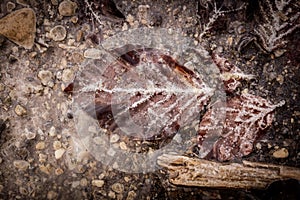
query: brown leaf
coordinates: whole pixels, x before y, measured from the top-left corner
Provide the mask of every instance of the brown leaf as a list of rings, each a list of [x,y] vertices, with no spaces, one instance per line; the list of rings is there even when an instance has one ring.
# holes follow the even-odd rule
[[[284,102],[274,105],[267,100],[258,96],[247,94],[243,94],[240,96],[234,97],[228,100],[226,106],[221,105],[220,110],[226,111],[226,117],[224,121],[218,121],[221,119],[214,117],[217,114],[211,108],[204,116],[199,127],[199,146],[205,149],[206,147],[202,145],[203,141],[208,137],[207,133],[214,128],[220,128],[216,126],[223,126],[221,130],[221,136],[214,145],[213,154],[219,161],[231,160],[235,158],[240,158],[251,153],[253,148],[253,144],[257,138],[258,134],[270,126],[274,117],[274,113],[273,112],[276,107],[282,106]]]
[[[111,132],[124,133],[135,138],[154,139],[160,135],[165,135],[169,136],[175,134],[179,128],[197,119],[198,115],[213,94],[213,89],[209,88],[200,78],[196,72],[190,70],[176,62],[173,58],[154,49],[138,49],[122,55],[118,61],[107,67],[101,79],[101,85],[97,90],[95,97],[96,113],[101,127],[107,129]],[[101,114],[106,113],[107,118]],[[108,112],[112,116],[107,116]],[[111,111],[107,110],[111,107]]]

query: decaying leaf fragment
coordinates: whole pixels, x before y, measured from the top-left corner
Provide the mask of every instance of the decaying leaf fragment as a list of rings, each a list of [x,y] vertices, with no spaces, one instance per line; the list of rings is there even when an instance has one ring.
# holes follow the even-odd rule
[[[222,127],[222,131],[221,136],[214,145],[213,152],[214,157],[221,161],[231,160],[235,158],[240,158],[251,153],[253,148],[253,145],[259,133],[271,125],[275,114],[273,112],[275,108],[283,105],[284,101],[281,102],[275,105],[271,104],[268,100],[258,96],[250,94],[242,94],[241,96],[237,96],[232,98],[227,101],[227,105],[220,105],[219,110],[226,113],[225,121],[218,121],[219,119],[213,116],[216,116],[215,110],[210,109],[204,116],[199,126],[199,145],[201,149],[206,147],[202,147],[202,143],[205,139],[209,130]]]

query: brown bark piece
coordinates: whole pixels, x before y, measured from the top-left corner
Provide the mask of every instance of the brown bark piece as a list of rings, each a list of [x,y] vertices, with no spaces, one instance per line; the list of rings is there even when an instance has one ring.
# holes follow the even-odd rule
[[[164,154],[158,158],[158,164],[168,170],[169,176],[169,181],[174,185],[206,187],[227,188],[242,188],[246,189],[261,188],[266,188],[268,185],[277,180],[287,179],[291,178],[300,180],[300,169],[291,167],[277,165],[257,163],[255,162],[243,161],[241,164],[237,163],[222,163],[183,156],[176,155]]]

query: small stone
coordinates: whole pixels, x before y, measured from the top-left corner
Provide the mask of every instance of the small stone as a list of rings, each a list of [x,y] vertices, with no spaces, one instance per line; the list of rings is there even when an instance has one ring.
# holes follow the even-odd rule
[[[34,43],[35,36],[36,30],[36,19],[35,12],[30,8],[24,8],[13,12],[0,19],[0,34],[4,36],[18,45],[19,45],[27,49],[31,49],[33,47]]]
[[[110,143],[117,143],[115,142],[119,141],[120,137],[118,134],[114,134],[112,135],[111,135],[110,139]]]
[[[88,184],[88,182],[86,178],[82,178],[80,181],[80,184],[82,187],[86,187]]]
[[[257,143],[256,146],[257,149],[260,150],[261,150],[262,146],[261,143]]]
[[[56,135],[56,128],[53,126],[52,126],[49,131],[49,135],[52,137],[55,137]]]
[[[129,183],[128,182],[132,179],[130,177],[126,176],[124,178],[125,182]]]
[[[72,188],[76,188],[80,185],[80,181],[76,181],[72,182]]]
[[[136,193],[133,191],[129,191],[127,196],[126,200],[134,200],[136,196]]]
[[[120,144],[119,144],[121,149],[123,150],[127,150],[127,146],[125,142],[120,142]]]
[[[47,199],[52,200],[52,199],[56,199],[58,195],[57,193],[51,190],[51,192],[50,190],[47,194]]]
[[[284,81],[284,77],[282,75],[278,75],[276,79],[279,84],[282,85]]]
[[[83,37],[84,34],[82,30],[78,30],[76,33],[75,39],[77,43],[78,42],[82,41]]]
[[[39,167],[40,171],[46,174],[50,175],[51,171],[51,167],[50,164],[45,165],[47,166],[43,165],[39,165]]]
[[[4,91],[5,89],[5,85],[2,83],[0,83],[0,92]]]
[[[111,191],[109,191],[108,196],[109,198],[114,199],[116,198],[116,196],[115,192]]]
[[[133,26],[134,24],[134,20],[135,20],[133,16],[130,14],[126,17],[126,21],[131,25],[129,26]]]
[[[63,174],[64,171],[62,170],[64,169],[58,168],[56,169],[55,170],[55,174],[59,176],[59,175]]]
[[[60,3],[58,10],[59,10],[59,14],[63,16],[73,16],[75,14],[77,7],[78,9],[77,3],[74,2],[69,0],[64,0],[64,1]]]
[[[28,190],[24,187],[20,187],[19,190],[20,194],[24,195],[28,195]]]
[[[78,21],[78,17],[77,16],[73,16],[70,20],[73,24],[76,24]]]
[[[16,168],[20,170],[24,170],[28,169],[29,165],[30,166],[29,162],[28,162],[24,160],[15,160],[13,163],[13,164]]]
[[[36,133],[28,130],[29,129],[25,128],[25,136],[27,140],[31,140],[35,138],[36,137]]]
[[[93,180],[92,183],[92,185],[100,188],[104,185],[104,181],[102,180]]]
[[[101,173],[98,177],[99,179],[103,179],[105,177],[105,173]]]
[[[27,114],[27,112],[25,108],[20,105],[17,105],[15,108],[15,112],[18,116],[22,116]]]
[[[62,81],[66,82],[70,82],[73,81],[74,77],[74,71],[71,69],[64,69],[62,73]]]
[[[277,58],[282,56],[286,51],[285,49],[279,49],[274,51],[274,56],[277,57]]]
[[[55,41],[63,41],[65,38],[67,34],[67,32],[64,26],[58,25],[56,26],[50,30],[49,34],[48,36]]]
[[[58,0],[51,0],[52,5],[58,5]]]
[[[12,2],[8,2],[6,5],[8,13],[9,12],[11,12],[15,9],[16,5]]]
[[[39,162],[43,163],[46,162],[47,158],[47,155],[43,154],[39,154]]]
[[[55,157],[56,159],[60,159],[63,155],[65,153],[65,149],[62,148],[55,151]]]
[[[40,142],[38,143],[37,143],[35,148],[38,150],[41,150],[45,148],[45,142]]]
[[[111,187],[114,192],[119,193],[117,194],[123,193],[124,189],[124,188],[123,184],[119,183],[114,183]]]
[[[87,49],[84,53],[84,57],[87,58],[97,59],[101,58],[103,53],[99,49],[91,48],[89,49]]]
[[[50,81],[51,83],[52,79],[52,72],[47,70],[42,70],[38,72],[38,77],[41,81],[42,85],[47,86]]]
[[[289,153],[287,149],[285,148],[281,148],[273,152],[273,157],[276,158],[287,158],[289,155]]]
[[[55,141],[54,140],[53,145],[54,150],[57,150],[61,148],[62,146],[61,142],[59,141]]]

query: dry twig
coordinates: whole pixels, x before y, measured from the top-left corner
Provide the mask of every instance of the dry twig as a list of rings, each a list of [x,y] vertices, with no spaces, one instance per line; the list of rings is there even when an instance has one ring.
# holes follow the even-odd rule
[[[288,179],[296,179],[300,180],[300,169],[284,166],[251,162],[244,160],[241,164],[237,163],[222,163],[201,159],[185,157],[184,156],[164,154],[158,158],[158,164],[168,170],[169,176],[169,181],[173,184],[177,185],[190,186],[210,187],[225,188],[243,188],[247,189],[254,188],[266,188],[271,183],[277,180]]]

